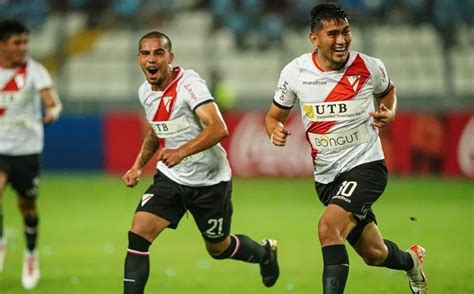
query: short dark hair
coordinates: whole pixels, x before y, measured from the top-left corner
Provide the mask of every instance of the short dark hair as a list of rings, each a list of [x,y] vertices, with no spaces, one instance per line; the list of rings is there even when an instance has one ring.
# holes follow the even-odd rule
[[[14,20],[4,20],[0,22],[0,41],[2,42],[7,40],[13,35],[18,34],[22,34],[24,33],[29,34],[29,29],[22,23],[18,21]]]
[[[167,41],[167,45],[169,52],[172,52],[172,43],[169,37],[163,33],[157,31],[154,31],[150,32],[141,37],[139,41],[139,49],[141,45],[141,43],[144,39],[153,38],[157,38],[164,39]]]
[[[338,5],[334,3],[322,3],[317,5],[313,7],[310,14],[311,16],[311,31],[313,32],[316,27],[321,26],[324,21],[337,20],[343,20],[348,19],[347,13]]]

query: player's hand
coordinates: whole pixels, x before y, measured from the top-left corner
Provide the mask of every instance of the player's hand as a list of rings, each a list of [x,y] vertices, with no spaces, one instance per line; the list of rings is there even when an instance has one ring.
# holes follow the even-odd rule
[[[290,134],[291,136],[291,132],[284,127],[283,123],[279,122],[277,126],[273,131],[270,138],[272,143],[276,146],[285,146],[286,144],[287,138]]]
[[[122,179],[126,186],[131,188],[135,187],[138,183],[139,182],[139,178],[142,172],[141,169],[134,168],[130,168],[122,177]]]
[[[44,117],[43,120],[44,124],[48,125],[51,124],[57,120],[57,116],[56,116],[49,112],[47,112]]]
[[[381,129],[384,127],[395,119],[395,112],[389,109],[382,103],[381,103],[378,111],[374,112],[369,112],[369,115],[373,117],[372,127],[373,126]]]
[[[185,156],[182,151],[178,148],[174,149],[175,148],[162,148],[164,149],[160,149],[158,154],[157,159],[165,164],[168,168],[172,168],[178,164],[183,160]]]

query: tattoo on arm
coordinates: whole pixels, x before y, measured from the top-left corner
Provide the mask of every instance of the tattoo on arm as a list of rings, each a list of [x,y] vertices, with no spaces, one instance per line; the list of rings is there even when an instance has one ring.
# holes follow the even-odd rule
[[[157,137],[152,129],[150,129],[147,134],[143,142],[138,160],[138,164],[142,167],[151,159],[158,149],[159,147],[159,142]]]

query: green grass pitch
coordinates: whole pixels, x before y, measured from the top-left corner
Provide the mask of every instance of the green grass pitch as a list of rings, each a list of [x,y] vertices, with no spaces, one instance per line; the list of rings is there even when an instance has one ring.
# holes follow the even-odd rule
[[[235,179],[233,198],[234,205],[233,232],[246,234],[259,241],[268,236],[279,240],[280,279],[273,288],[267,289],[261,284],[258,266],[235,261],[215,261],[208,256],[191,215],[183,218],[177,231],[167,230],[156,240],[151,249],[151,272],[146,293],[196,293],[200,294],[243,293],[321,293],[321,257],[319,244],[316,237],[316,225],[323,208],[315,196],[312,179]],[[126,238],[135,206],[151,179],[145,177],[136,189],[127,189],[121,183],[119,177],[75,174],[67,176],[48,174],[43,177],[39,207],[41,212],[39,249],[43,279],[34,291],[27,292],[21,289],[20,278],[24,241],[19,213],[16,207],[16,198],[11,189],[7,190],[4,201],[5,229],[8,240],[8,250],[4,272],[0,274],[0,293],[51,293],[91,294],[121,293],[123,264],[127,242]],[[448,180],[440,178],[427,178],[403,179],[392,177],[385,193],[374,206],[383,236],[396,242],[404,249],[417,242],[427,249],[425,269],[429,279],[429,293],[474,293],[474,287],[474,208],[474,183],[468,180]],[[401,272],[366,266],[352,249],[348,249],[350,256],[350,273],[345,293],[409,293],[407,283]]]

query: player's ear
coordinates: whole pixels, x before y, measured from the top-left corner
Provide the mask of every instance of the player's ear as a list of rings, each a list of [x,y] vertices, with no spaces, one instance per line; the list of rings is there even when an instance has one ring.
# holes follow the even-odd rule
[[[169,64],[172,64],[174,60],[174,56],[175,58],[174,53],[173,54],[171,51],[170,56]]]
[[[314,45],[312,46],[318,47],[319,45],[319,38],[317,34],[318,33],[312,32],[309,34],[309,38],[310,42]]]

